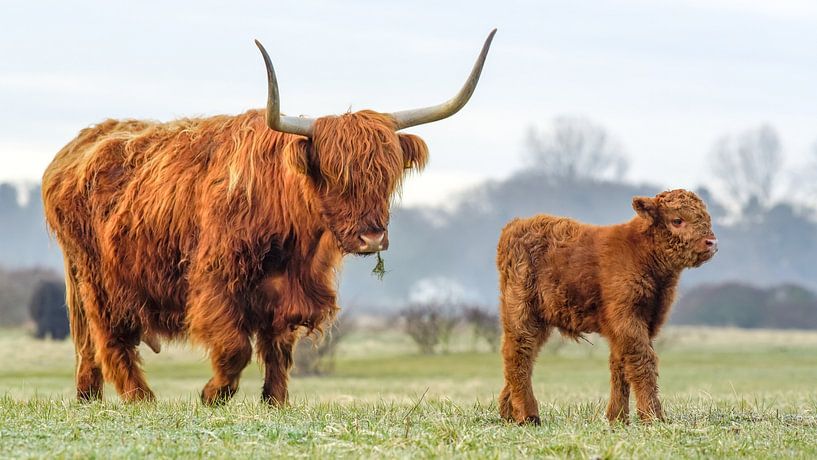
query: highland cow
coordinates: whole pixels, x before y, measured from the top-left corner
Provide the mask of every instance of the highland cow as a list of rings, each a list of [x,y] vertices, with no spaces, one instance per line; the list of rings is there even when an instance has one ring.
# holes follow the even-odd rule
[[[635,391],[637,412],[642,420],[663,419],[664,414],[658,397],[657,372],[658,359],[652,342],[667,317],[682,269],[699,266],[713,257],[717,250],[717,243],[705,205],[695,194],[684,190],[672,190],[653,197],[634,197],[632,205],[637,214],[630,222],[609,226],[586,225],[567,218],[545,215],[513,220],[503,228],[498,246],[497,262],[501,295],[500,315],[504,333],[502,347],[505,383],[499,397],[499,410],[503,418],[521,423],[540,423],[539,413],[531,382],[533,361],[554,327],[567,337],[578,338],[587,333],[600,333],[610,344],[611,395],[606,414],[609,421],[628,422],[630,386]]]
[[[47,221],[63,249],[72,334],[77,353],[76,386],[79,400],[100,398],[104,376],[125,401],[154,399],[141,370],[138,345],[142,340],[157,352],[162,339],[189,338],[207,348],[214,374],[200,395],[205,405],[226,401],[237,391],[241,372],[251,359],[253,340],[264,369],[263,399],[275,405],[285,403],[294,342],[306,331],[317,331],[336,314],[335,270],[344,254],[370,254],[388,248],[389,203],[408,169],[421,170],[427,161],[427,146],[421,138],[396,131],[451,116],[466,104],[477,84],[495,30],[488,37],[465,85],[453,99],[436,106],[390,113],[367,110],[314,119],[281,115],[276,77],[268,55],[257,41],[268,71],[268,108],[238,115],[178,120],[166,123],[131,120],[109,120],[84,130],[59,152],[44,174],[42,191]]]

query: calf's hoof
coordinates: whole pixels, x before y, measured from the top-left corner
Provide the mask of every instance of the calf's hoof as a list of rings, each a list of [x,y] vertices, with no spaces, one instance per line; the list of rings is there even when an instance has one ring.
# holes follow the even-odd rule
[[[500,395],[498,403],[499,407],[499,411],[501,418],[507,421],[514,421],[512,404],[510,400],[510,393],[504,389]]]
[[[642,423],[646,424],[650,424],[654,422],[665,422],[666,420],[663,411],[659,413],[639,413],[639,417]]]
[[[622,410],[614,410],[608,409],[606,416],[610,425],[614,425],[618,424],[629,425],[630,421],[629,416],[629,412]]]
[[[203,388],[201,395],[201,400],[204,405],[213,406],[223,405],[231,399],[237,390],[237,385],[231,385],[217,386],[213,384],[212,380]]]
[[[82,403],[88,403],[100,400],[102,396],[101,390],[77,389],[76,396],[77,400]]]

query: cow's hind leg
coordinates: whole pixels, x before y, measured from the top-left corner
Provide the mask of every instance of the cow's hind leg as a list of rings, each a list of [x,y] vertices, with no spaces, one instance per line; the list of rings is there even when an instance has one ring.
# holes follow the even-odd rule
[[[297,332],[290,330],[281,334],[276,334],[270,330],[263,331],[259,335],[258,348],[259,355],[264,364],[265,374],[262,398],[271,405],[280,406],[286,403],[288,399],[288,376],[293,363],[293,348],[298,338]]]
[[[101,399],[104,384],[101,366],[96,358],[96,351],[89,332],[87,321],[80,312],[81,317],[80,321],[72,319],[71,323],[76,352],[76,389],[77,399],[81,401],[87,401]],[[82,328],[86,330],[83,332],[77,331]]]
[[[91,315],[90,322],[93,333],[93,340],[96,350],[96,361],[100,363],[106,380],[111,381],[124,402],[153,401],[155,397],[145,379],[141,366],[141,358],[137,347],[141,334],[139,330],[134,328],[131,320],[113,324],[108,320],[95,315]]]
[[[103,379],[101,367],[96,358],[96,352],[91,335],[90,326],[85,314],[75,270],[66,258],[65,264],[66,282],[66,301],[69,313],[71,334],[75,346],[76,360],[76,394],[78,400],[85,401],[101,399],[103,390]]]
[[[82,364],[78,370],[78,383],[83,384],[80,378],[88,377],[90,392],[94,392],[97,385],[95,375],[96,363],[100,363],[105,379],[112,382],[121,398],[127,402],[131,402],[156,399],[146,382],[141,367],[141,359],[137,348],[141,334],[138,322],[125,311],[115,307],[128,304],[124,299],[109,297],[98,278],[94,277],[92,272],[79,271],[78,276],[83,281],[79,285],[83,308],[91,334],[91,341],[95,350],[95,363],[82,357],[87,366]]]

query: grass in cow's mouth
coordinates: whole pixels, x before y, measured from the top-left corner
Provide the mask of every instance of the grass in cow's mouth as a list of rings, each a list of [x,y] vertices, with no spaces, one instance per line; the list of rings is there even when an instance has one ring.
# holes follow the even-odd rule
[[[381,256],[380,252],[375,253],[377,257],[377,261],[372,271],[373,275],[378,278],[378,280],[382,281],[386,273],[384,261]]]

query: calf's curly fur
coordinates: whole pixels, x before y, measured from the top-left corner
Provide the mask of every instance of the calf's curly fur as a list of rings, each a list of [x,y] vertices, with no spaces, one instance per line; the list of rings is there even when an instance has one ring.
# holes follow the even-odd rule
[[[630,222],[609,226],[586,225],[564,217],[541,215],[526,219],[514,219],[503,229],[498,246],[497,261],[500,283],[500,316],[504,332],[502,349],[505,383],[498,400],[501,417],[521,423],[539,423],[538,405],[532,390],[531,377],[534,358],[554,327],[568,337],[578,338],[585,333],[600,333],[610,344],[611,395],[606,417],[611,421],[628,422],[630,386],[635,390],[637,411],[642,420],[663,419],[663,412],[657,389],[657,358],[652,342],[667,316],[683,268],[698,266],[710,259],[718,249],[706,206],[693,192],[673,189],[653,197],[635,197],[632,204],[637,214]]]

